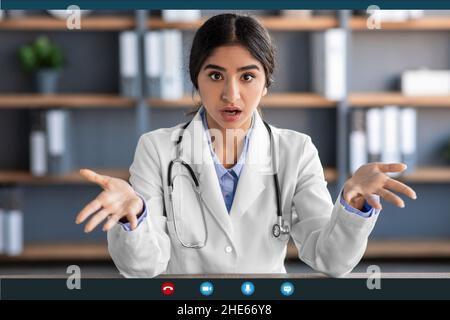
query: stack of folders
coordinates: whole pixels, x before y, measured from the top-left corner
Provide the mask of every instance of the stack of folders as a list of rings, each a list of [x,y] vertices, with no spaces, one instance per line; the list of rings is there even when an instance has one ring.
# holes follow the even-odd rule
[[[30,136],[30,171],[33,176],[58,175],[62,175],[70,171],[72,166],[72,161],[70,153],[70,117],[69,110],[57,109],[59,110],[53,110],[39,111],[32,114],[32,120]]]
[[[311,54],[313,58],[312,69],[312,82],[314,91],[328,99],[339,101],[346,97],[346,52],[347,48],[346,41],[346,34],[345,29],[337,28],[313,33],[312,36]]]
[[[5,190],[0,190],[0,255],[5,254],[3,255],[15,256],[20,255],[23,251],[23,216],[18,199],[17,191]]]
[[[150,31],[146,33],[144,41],[144,61],[146,81],[145,88],[148,96],[170,100],[178,99],[182,98],[184,93],[183,84],[184,82],[182,33],[178,30],[164,30],[160,31]],[[136,97],[138,93],[137,90],[139,84],[138,43],[136,32],[127,31],[120,34],[120,53],[121,93],[123,96]]]
[[[402,22],[410,20],[421,19],[424,15],[424,10],[383,10],[377,9],[379,10],[374,10],[373,13],[372,17],[376,19],[380,22]]]
[[[417,113],[416,109],[407,107],[403,108],[396,106],[386,106],[383,108],[372,108],[367,110],[357,109],[353,110],[351,116],[350,149],[350,170],[352,174],[362,165],[369,162],[397,163],[401,162],[407,164],[407,170],[401,173],[389,173],[390,176],[396,176],[414,171],[416,167],[417,123]]]

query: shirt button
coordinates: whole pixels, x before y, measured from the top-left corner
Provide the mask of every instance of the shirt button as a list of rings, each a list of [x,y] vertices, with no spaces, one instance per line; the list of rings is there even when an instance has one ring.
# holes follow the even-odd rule
[[[225,246],[225,252],[227,253],[231,253],[233,250],[231,246],[227,246],[226,248]]]

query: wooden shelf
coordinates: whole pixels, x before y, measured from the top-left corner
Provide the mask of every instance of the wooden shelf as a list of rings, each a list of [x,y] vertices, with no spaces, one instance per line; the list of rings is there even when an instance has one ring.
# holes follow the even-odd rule
[[[15,19],[5,19],[0,22],[0,30],[28,30],[33,31],[38,30],[71,31],[112,31],[132,29],[135,27],[134,17],[107,16],[97,17],[81,17],[81,30],[67,30],[66,21],[49,16],[29,16],[25,18]]]
[[[32,109],[56,107],[57,108],[126,108],[134,107],[135,103],[133,99],[121,97],[116,95],[102,94],[61,94],[51,95],[29,94],[0,94],[0,108],[23,108]]]
[[[0,184],[13,184],[36,185],[47,185],[84,184],[92,184],[92,183],[83,178],[78,172],[79,171],[72,172],[62,176],[48,176],[38,177],[32,176],[29,172],[23,171],[0,171]],[[129,176],[129,171],[126,169],[99,169],[101,170],[92,169],[101,174],[111,176],[128,180]]]
[[[319,95],[312,93],[272,93],[274,94],[269,94],[261,100],[261,107],[266,108],[336,108],[336,101],[328,100]],[[194,96],[194,102],[190,96],[186,96],[181,99],[175,100],[165,100],[152,98],[148,100],[149,106],[157,108],[192,108],[198,100],[198,98]]]
[[[67,30],[66,21],[48,16],[29,16],[25,18],[15,19],[6,19],[0,22],[0,30],[43,30],[66,31],[115,31],[126,30],[135,28],[135,24],[134,17],[108,16],[97,17],[93,16],[88,16],[81,19],[81,30]],[[288,17],[275,16],[271,17],[256,17],[267,29],[274,31],[294,31],[323,30],[338,27],[338,20],[332,16],[320,16],[308,18],[299,18],[299,19]],[[200,27],[206,21],[206,17],[200,20],[189,22],[167,22],[158,17],[150,17],[148,25],[149,29],[167,29],[194,30]]]
[[[419,259],[442,258],[450,258],[450,239],[446,240],[369,240],[367,249],[364,255],[364,259]],[[292,241],[288,244],[287,257],[289,259],[298,259],[297,249]]]
[[[420,167],[414,172],[408,175],[404,176],[400,179],[406,182],[423,183],[450,183],[450,166],[446,167]]]
[[[31,244],[25,246],[24,251],[21,255],[12,257],[10,256],[0,255],[0,261],[5,262],[28,262],[51,261],[111,261],[107,248],[107,244],[93,243],[69,243],[45,244]],[[364,256],[365,259],[429,259],[450,258],[450,239],[446,240],[369,240],[368,246]],[[298,259],[297,249],[291,241],[288,246],[287,259]]]
[[[25,171],[0,171],[0,184],[16,184],[37,185],[60,184],[91,184],[87,181],[77,172],[73,172],[62,176],[52,176],[36,177]],[[126,169],[99,169],[101,170],[92,169],[101,174],[111,176],[128,180],[129,176],[129,171]],[[337,180],[337,171],[333,168],[325,168],[324,171],[326,181],[333,182]]]
[[[82,25],[80,30],[68,30],[66,26],[66,21],[49,16],[27,16],[26,18],[14,19],[5,19],[0,22],[0,30],[28,30],[32,31],[37,30],[72,31],[116,31],[134,29],[136,24],[133,16],[91,16],[83,17],[81,21]],[[333,16],[317,16],[309,18],[298,18],[275,16],[267,17],[256,17],[266,28],[272,31],[306,31],[325,30],[331,28],[335,28],[339,26],[338,20]],[[350,24],[351,29],[355,31],[372,31],[395,30],[450,30],[450,19],[447,17],[425,17],[420,19],[401,22],[383,22],[380,30],[372,30],[367,28],[367,17],[351,17]],[[164,21],[159,17],[150,17],[148,27],[152,29],[169,29],[194,30],[200,27],[206,18],[200,20],[189,22],[168,22]]]
[[[320,16],[308,18],[295,18],[278,16],[268,17],[257,17],[258,21],[260,21],[263,26],[272,31],[294,31],[323,30],[338,27],[338,20],[332,16]],[[188,22],[168,22],[164,21],[160,18],[151,18],[148,27],[152,29],[171,29],[190,30],[194,30],[200,27],[207,18],[198,21]]]
[[[80,243],[76,244],[64,243],[52,244],[44,243],[42,244],[34,244],[26,245],[22,254],[18,256],[12,256],[0,255],[0,261],[5,262],[17,262],[62,261],[109,261],[111,260],[109,255],[106,243]]]
[[[433,107],[450,108],[450,96],[419,96],[415,97],[411,96],[405,96],[400,93],[379,92],[375,93],[353,93],[349,95],[349,102],[351,106],[356,107],[373,107],[389,105],[408,106],[429,107]]]
[[[425,17],[420,19],[401,22],[381,22],[381,29],[375,30],[377,29],[372,30],[367,28],[367,17],[353,17],[350,21],[350,29],[357,31],[367,31],[378,32],[386,30],[446,30],[450,30],[450,17]]]

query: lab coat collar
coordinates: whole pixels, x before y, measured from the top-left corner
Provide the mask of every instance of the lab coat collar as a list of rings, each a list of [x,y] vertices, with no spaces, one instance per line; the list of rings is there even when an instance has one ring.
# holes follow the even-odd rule
[[[262,192],[265,188],[265,183],[267,175],[272,173],[270,145],[270,136],[258,112],[255,111],[253,131],[250,138],[245,164],[242,170],[230,213],[229,214],[224,202],[211,153],[209,148],[207,135],[204,129],[200,113],[202,109],[200,109],[187,127],[183,134],[183,139],[181,143],[181,158],[191,166],[195,172],[199,180],[201,197],[206,206],[231,240],[233,239],[233,232],[232,221],[236,220],[242,217]]]

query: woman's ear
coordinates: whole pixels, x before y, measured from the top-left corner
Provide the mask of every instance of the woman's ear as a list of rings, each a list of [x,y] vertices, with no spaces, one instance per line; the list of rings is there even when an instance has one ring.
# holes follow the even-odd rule
[[[267,93],[267,87],[264,87],[263,91],[262,96],[265,96]]]

